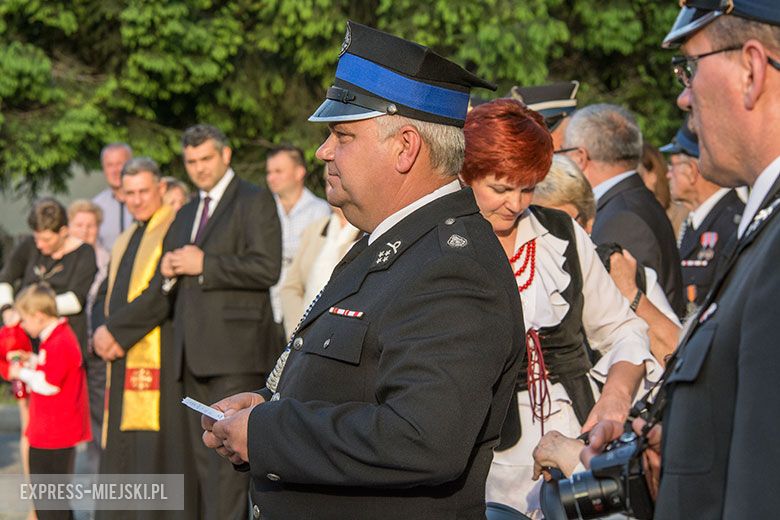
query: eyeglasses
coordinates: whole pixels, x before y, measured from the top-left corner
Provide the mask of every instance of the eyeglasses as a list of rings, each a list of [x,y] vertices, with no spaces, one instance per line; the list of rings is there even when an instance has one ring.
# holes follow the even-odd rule
[[[672,65],[673,71],[678,80],[683,87],[689,88],[697,70],[699,60],[703,58],[721,53],[734,51],[742,49],[742,44],[724,48],[693,56],[674,56],[672,59]],[[768,56],[767,57],[767,63],[780,72],[780,62]]]
[[[568,147],[570,148],[565,148],[554,150],[553,154],[561,154],[573,151],[578,149],[581,147]]]

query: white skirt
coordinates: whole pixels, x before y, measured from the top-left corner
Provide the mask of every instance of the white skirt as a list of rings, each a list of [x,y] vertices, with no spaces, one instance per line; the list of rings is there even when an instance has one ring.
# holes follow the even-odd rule
[[[533,519],[543,518],[540,507],[539,496],[542,480],[532,481],[534,463],[532,452],[541,439],[541,431],[538,419],[534,421],[530,405],[528,390],[518,393],[519,414],[522,432],[520,440],[515,446],[503,451],[495,451],[486,483],[486,501],[506,504],[522,512]],[[545,433],[554,430],[570,437],[579,436],[581,428],[568,395],[561,383],[556,383],[549,386],[552,405],[552,413],[544,422]],[[596,401],[599,395],[597,388],[591,379],[591,385]]]

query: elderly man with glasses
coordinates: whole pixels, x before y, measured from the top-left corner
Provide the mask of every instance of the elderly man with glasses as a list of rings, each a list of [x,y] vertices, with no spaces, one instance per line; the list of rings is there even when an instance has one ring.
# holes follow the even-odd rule
[[[776,491],[780,486],[779,422],[775,413],[780,407],[780,351],[777,340],[777,298],[780,288],[776,265],[780,250],[780,123],[780,4],[775,0],[744,0],[722,1],[687,0],[663,46],[680,46],[684,57],[674,60],[675,71],[685,86],[677,101],[680,107],[691,112],[692,128],[699,137],[701,171],[709,180],[728,187],[748,185],[752,188],[737,233],[738,238],[716,275],[715,281],[668,368],[661,394],[651,420],[661,419],[651,430],[640,419],[633,425],[636,431],[646,430],[649,447],[645,453],[652,489],[657,491],[655,517],[667,519],[724,518],[776,518],[778,514]],[[602,423],[592,430],[590,447],[582,454],[585,461],[602,448],[604,441],[622,433],[622,424]]]

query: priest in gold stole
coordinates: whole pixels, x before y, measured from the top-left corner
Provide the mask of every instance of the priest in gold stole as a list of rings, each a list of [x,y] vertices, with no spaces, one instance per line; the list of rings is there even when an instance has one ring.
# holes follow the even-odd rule
[[[95,350],[108,364],[102,443],[104,450],[99,471],[104,474],[181,473],[185,475],[185,511],[99,511],[97,517],[114,518],[188,518],[193,511],[193,500],[188,492],[189,484],[194,485],[190,465],[192,458],[185,430],[186,410],[179,402],[182,395],[181,383],[170,368],[170,346],[173,327],[168,316],[161,314],[158,326],[149,331],[140,329],[132,345],[121,345],[114,341],[108,348],[100,339],[104,326],[95,330]],[[175,215],[173,209],[163,203],[162,196],[165,190],[157,164],[149,158],[135,158],[127,162],[121,172],[126,205],[136,222],[119,236],[112,248],[109,275],[101,292],[104,315],[98,318],[98,325],[107,317],[132,310],[128,304],[140,296],[154,277],[163,248],[163,241]]]

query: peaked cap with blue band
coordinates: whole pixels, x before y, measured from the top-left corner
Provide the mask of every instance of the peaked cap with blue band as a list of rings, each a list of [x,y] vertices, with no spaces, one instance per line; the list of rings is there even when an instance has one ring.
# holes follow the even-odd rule
[[[776,0],[681,0],[681,10],[672,28],[665,38],[662,44],[663,48],[673,48],[680,45],[693,34],[700,30],[719,17],[725,15],[731,15],[771,25],[780,25],[780,2]]]
[[[326,99],[308,120],[314,122],[340,122],[361,120],[380,116],[397,114],[418,120],[461,127],[465,121],[471,88],[480,87],[495,90],[496,86],[481,79],[426,47],[360,24],[349,21],[336,72],[335,84],[327,90]]]
[[[682,125],[670,143],[658,149],[663,153],[674,154],[684,154],[695,158],[699,158],[698,136],[690,129],[687,116]]]

